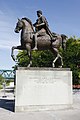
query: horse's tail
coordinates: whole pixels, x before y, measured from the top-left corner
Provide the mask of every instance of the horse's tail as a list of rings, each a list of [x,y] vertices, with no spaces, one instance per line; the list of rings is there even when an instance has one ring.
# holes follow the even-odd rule
[[[66,48],[66,42],[68,37],[66,35],[62,34],[61,33],[62,41],[62,49],[65,50]]]

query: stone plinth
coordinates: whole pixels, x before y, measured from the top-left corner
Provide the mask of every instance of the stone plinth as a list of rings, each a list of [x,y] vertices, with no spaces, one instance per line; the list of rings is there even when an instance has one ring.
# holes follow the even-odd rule
[[[15,101],[15,111],[32,111],[47,110],[51,110],[67,108],[71,107],[72,103],[72,72],[67,68],[68,69],[60,68],[59,69],[53,68],[20,68],[17,70],[16,71],[16,84]]]

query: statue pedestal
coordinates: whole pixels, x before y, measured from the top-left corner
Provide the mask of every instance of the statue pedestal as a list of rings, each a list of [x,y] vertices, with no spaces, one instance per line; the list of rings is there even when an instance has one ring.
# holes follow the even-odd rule
[[[16,82],[15,99],[15,111],[32,111],[47,110],[51,110],[62,109],[71,107],[72,103],[72,72],[67,68],[27,68],[23,67],[16,70]]]

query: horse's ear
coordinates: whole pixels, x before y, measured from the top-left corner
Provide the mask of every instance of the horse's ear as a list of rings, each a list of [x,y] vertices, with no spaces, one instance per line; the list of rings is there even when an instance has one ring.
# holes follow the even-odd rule
[[[18,20],[19,21],[20,21],[19,17]]]

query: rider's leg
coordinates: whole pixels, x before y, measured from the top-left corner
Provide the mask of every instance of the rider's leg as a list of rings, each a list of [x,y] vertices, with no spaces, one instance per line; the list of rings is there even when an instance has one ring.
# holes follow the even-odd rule
[[[38,36],[44,36],[46,34],[46,30],[44,28],[38,31],[34,34],[35,46],[33,49],[33,50],[37,50],[37,40]]]

